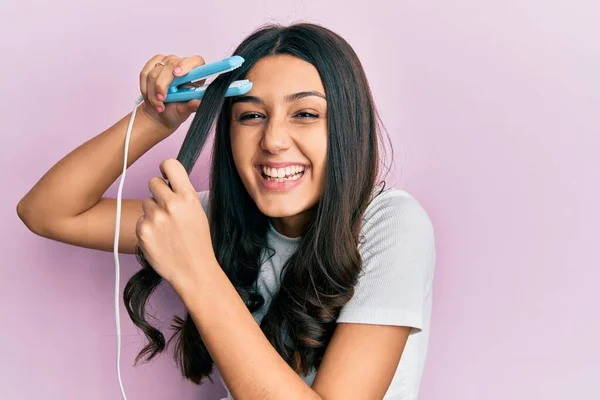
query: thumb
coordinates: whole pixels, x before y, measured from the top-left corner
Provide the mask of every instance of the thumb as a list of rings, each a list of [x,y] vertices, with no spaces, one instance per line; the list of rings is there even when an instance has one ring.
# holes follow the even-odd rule
[[[190,113],[198,111],[197,110],[201,102],[199,99],[195,99],[190,101],[185,104],[186,111]]]
[[[175,103],[175,117],[181,120],[186,120],[190,115],[193,110],[191,109],[190,104],[188,104],[192,101],[189,102],[179,102]]]

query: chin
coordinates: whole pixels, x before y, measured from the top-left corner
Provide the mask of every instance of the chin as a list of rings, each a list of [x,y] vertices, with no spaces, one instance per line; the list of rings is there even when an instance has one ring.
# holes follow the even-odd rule
[[[290,204],[285,197],[278,199],[273,199],[272,196],[263,196],[259,195],[259,198],[255,198],[254,200],[259,210],[268,217],[273,218],[286,218],[298,215],[306,211],[309,207],[299,204]]]

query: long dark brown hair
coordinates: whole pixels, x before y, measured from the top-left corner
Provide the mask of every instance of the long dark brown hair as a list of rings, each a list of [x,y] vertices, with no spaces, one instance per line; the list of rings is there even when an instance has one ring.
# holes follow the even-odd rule
[[[216,121],[209,195],[209,217],[212,243],[217,260],[250,311],[255,312],[263,306],[264,300],[255,287],[267,244],[268,218],[260,212],[243,185],[234,164],[230,141],[231,98],[224,98],[225,89],[235,80],[243,78],[257,61],[270,55],[289,54],[312,64],[319,73],[325,89],[328,106],[328,140],[324,188],[312,219],[305,229],[297,249],[283,267],[280,289],[272,300],[260,326],[273,347],[298,374],[307,375],[311,368],[318,368],[336,325],[340,309],[352,298],[361,268],[359,247],[362,217],[377,185],[379,169],[379,136],[382,130],[366,77],[359,59],[349,44],[337,34],[321,26],[301,22],[290,26],[270,25],[262,27],[244,40],[233,53],[246,59],[241,68],[220,76],[211,83],[192,122],[177,158],[190,173],[208,138]],[[166,348],[163,333],[147,322],[145,309],[147,301],[161,280],[138,248],[137,257],[143,268],[128,281],[124,291],[125,306],[134,324],[142,330],[149,341],[136,358],[136,364],[144,356],[147,362]],[[175,316],[173,327],[176,340],[175,358],[185,377],[198,384],[211,374],[214,363],[190,315],[186,313],[185,319]]]

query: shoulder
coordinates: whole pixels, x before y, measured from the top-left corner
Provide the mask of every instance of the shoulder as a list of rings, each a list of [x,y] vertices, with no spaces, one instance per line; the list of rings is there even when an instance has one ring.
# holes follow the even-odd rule
[[[426,210],[416,198],[404,190],[393,188],[388,188],[382,191],[378,191],[374,193],[364,215],[362,228],[363,234],[379,234],[396,235],[402,232],[413,231],[411,232],[428,234],[433,236],[433,223]]]

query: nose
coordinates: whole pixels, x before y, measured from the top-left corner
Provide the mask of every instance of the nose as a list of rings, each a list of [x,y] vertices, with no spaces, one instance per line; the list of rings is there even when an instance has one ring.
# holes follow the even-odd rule
[[[289,134],[287,125],[284,121],[280,121],[273,119],[269,119],[266,125],[261,142],[262,149],[273,154],[277,154],[290,148],[292,140]]]

